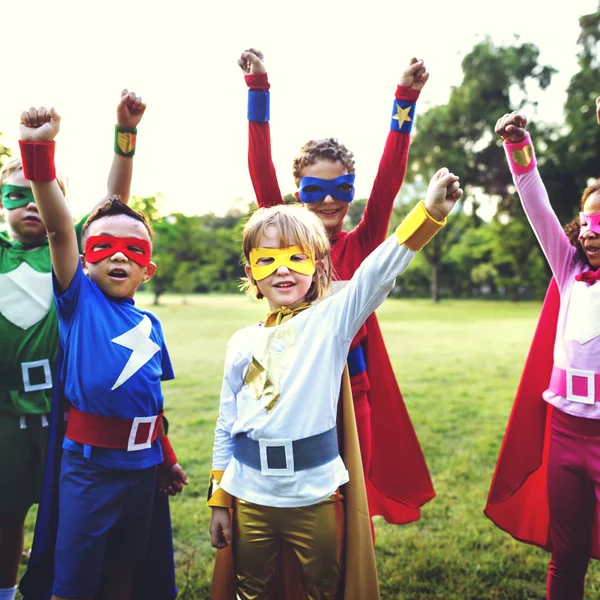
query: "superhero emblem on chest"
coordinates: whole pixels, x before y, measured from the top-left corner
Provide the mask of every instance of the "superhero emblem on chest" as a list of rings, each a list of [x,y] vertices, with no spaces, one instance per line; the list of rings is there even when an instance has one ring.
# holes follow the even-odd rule
[[[28,329],[46,317],[51,307],[53,298],[52,289],[52,278],[51,273],[41,273],[35,270],[28,264],[24,262],[12,271],[0,274],[0,313],[10,322],[24,330]]]
[[[589,286],[584,282],[575,282],[572,287],[565,333],[565,339],[575,341],[582,345],[600,336],[600,283]]]
[[[281,380],[297,356],[296,331],[294,326],[274,328],[272,334],[261,337],[255,347],[251,362],[243,384],[249,386],[252,395],[257,401],[261,401],[263,406],[268,413],[272,411],[279,401]]]

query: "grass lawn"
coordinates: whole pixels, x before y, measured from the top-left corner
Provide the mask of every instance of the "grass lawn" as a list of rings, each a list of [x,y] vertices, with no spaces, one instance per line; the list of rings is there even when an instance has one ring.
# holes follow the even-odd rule
[[[376,523],[378,568],[383,600],[483,600],[487,599],[520,600],[545,598],[545,581],[548,555],[539,549],[516,542],[493,525],[482,513],[497,457],[520,374],[539,312],[539,303],[520,304],[472,301],[445,301],[436,307],[426,300],[386,300],[378,315],[394,368],[433,477],[437,497],[423,508],[421,521],[403,526],[391,526],[379,519]],[[181,298],[167,297],[155,311],[162,320],[177,379],[165,384],[166,409],[171,423],[170,437],[191,482],[186,491],[171,503],[176,554],[177,580],[181,600],[207,599],[214,553],[208,538],[209,509],[205,505],[207,477],[210,469],[213,432],[217,411],[226,341],[234,331],[260,318],[265,306],[235,295],[229,296],[193,296],[183,305]],[[595,562],[588,573],[586,598],[600,598],[600,570]],[[26,544],[31,544],[35,514],[33,510],[28,518]],[[151,296],[141,294],[138,304],[150,307]]]

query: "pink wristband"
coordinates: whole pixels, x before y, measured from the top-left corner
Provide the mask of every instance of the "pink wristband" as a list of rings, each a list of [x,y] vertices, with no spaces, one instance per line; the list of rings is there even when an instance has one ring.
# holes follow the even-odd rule
[[[55,142],[31,142],[19,141],[22,160],[23,177],[27,180],[38,182],[48,182],[56,179],[56,173],[54,161],[55,146]]]
[[[504,142],[505,151],[508,159],[511,172],[518,175],[526,173],[534,169],[537,165],[534,149],[529,133],[526,133],[525,137],[521,142],[513,143]]]
[[[166,435],[158,438],[160,443],[163,454],[163,466],[169,468],[177,463],[178,461],[169,440]]]

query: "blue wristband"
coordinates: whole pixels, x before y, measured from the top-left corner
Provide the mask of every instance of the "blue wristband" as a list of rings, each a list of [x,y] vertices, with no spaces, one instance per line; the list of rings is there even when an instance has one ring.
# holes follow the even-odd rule
[[[396,99],[394,102],[391,122],[390,129],[396,131],[409,133],[411,132],[414,121],[416,106],[414,102],[405,101]]]
[[[270,119],[270,92],[265,90],[258,90],[248,89],[248,120],[259,122],[268,122]]]

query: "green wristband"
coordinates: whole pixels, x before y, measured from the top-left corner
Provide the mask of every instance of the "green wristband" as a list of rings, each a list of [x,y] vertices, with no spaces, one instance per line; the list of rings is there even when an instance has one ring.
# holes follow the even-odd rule
[[[135,128],[128,128],[116,124],[115,128],[114,153],[126,157],[131,157],[135,154],[137,131]]]

